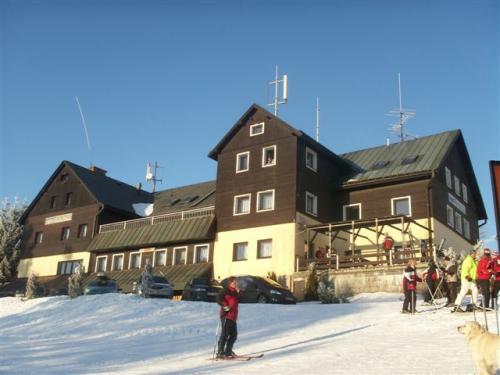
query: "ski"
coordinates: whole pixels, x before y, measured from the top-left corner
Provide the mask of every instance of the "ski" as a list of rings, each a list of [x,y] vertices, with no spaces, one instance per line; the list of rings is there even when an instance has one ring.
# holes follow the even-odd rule
[[[223,361],[248,361],[254,359],[261,358],[265,355],[262,353],[261,354],[253,355],[240,355],[229,358],[210,358],[207,360],[211,360],[216,362]]]

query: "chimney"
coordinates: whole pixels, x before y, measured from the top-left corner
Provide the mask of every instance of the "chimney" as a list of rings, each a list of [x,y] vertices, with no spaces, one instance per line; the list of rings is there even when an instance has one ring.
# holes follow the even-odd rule
[[[107,172],[107,171],[96,166],[92,165],[89,168],[89,170],[97,174],[105,176]]]

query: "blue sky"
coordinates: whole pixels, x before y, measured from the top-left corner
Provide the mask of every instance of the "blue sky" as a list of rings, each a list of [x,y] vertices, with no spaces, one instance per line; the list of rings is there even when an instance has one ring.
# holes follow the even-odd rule
[[[489,236],[495,234],[488,160],[500,160],[500,2],[493,0],[416,1],[404,0],[370,1],[217,1],[97,1],[3,0],[0,4],[0,160],[1,166],[0,197],[18,196],[31,201],[60,162],[66,159],[87,167],[91,162],[109,171],[108,175],[133,185],[144,180],[146,162],[156,160],[164,167],[159,173],[164,182],[159,189],[215,179],[217,164],[206,155],[248,107],[255,102],[264,106],[267,101],[267,81],[273,78],[275,63],[289,76],[289,103],[280,108],[280,116],[292,125],[314,136],[316,96],[321,99],[321,143],[338,153],[381,145],[390,134],[388,129],[393,119],[384,114],[398,105],[397,73],[402,72],[403,106],[417,110],[417,116],[408,123],[408,133],[420,136],[460,128],[463,132],[490,219],[486,227]],[[79,97],[88,125],[92,151],[88,151],[75,96]]]

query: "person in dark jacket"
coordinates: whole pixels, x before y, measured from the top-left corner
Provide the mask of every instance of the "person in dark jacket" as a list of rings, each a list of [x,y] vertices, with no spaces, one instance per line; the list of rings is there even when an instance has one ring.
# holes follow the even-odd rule
[[[428,262],[428,268],[424,271],[423,276],[427,285],[428,289],[425,294],[424,302],[428,303],[432,303],[436,292],[436,282],[439,277],[436,264],[433,259]]]
[[[477,283],[483,297],[483,308],[488,308],[490,300],[490,279],[492,275],[492,268],[493,264],[491,258],[490,250],[486,248],[483,252],[483,255],[479,261],[477,267]]]
[[[221,328],[221,334],[218,343],[218,350],[216,358],[220,359],[229,358],[236,356],[233,350],[233,346],[237,338],[237,328],[238,306],[239,289],[237,287],[236,278],[232,276],[228,278],[227,287],[221,290],[217,297],[217,303],[221,306],[220,310]]]
[[[416,259],[410,259],[405,270],[403,274],[403,287],[405,298],[403,304],[402,313],[409,313],[416,312],[415,308],[416,306],[416,289],[417,281],[419,282],[423,281],[418,276],[416,272]],[[410,307],[410,309],[407,308]]]
[[[500,290],[500,256],[498,250],[494,250],[493,253],[492,271],[494,279],[494,282],[492,290],[491,302],[491,306],[492,308],[496,308],[497,297]]]
[[[450,259],[447,255],[444,260],[445,260],[445,267],[441,268],[444,274],[445,282],[445,287],[447,298],[447,307],[450,307],[454,305],[454,302],[457,296],[457,284],[458,280],[456,263]]]

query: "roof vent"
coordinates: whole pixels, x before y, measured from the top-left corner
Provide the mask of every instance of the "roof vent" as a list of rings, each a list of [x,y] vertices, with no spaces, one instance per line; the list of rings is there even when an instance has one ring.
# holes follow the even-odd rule
[[[371,169],[374,170],[382,169],[383,168],[387,166],[390,162],[391,161],[379,161],[373,164]]]
[[[97,174],[103,175],[105,176],[107,172],[107,171],[96,166],[92,165],[89,168],[89,170]]]

